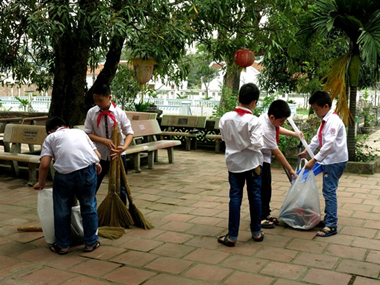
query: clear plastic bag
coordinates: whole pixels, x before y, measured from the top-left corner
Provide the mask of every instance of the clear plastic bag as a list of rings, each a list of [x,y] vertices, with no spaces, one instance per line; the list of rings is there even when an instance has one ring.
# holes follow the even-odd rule
[[[304,176],[305,168],[304,166],[300,173],[289,189],[281,208],[279,216],[285,223],[294,228],[306,230],[310,229],[318,225],[321,220],[321,215],[319,195],[314,173],[313,171],[309,171],[306,180]]]
[[[38,196],[37,209],[41,225],[44,235],[45,241],[49,244],[53,244],[55,241],[54,218],[53,205],[53,191],[50,187],[49,189],[38,190]],[[83,243],[82,238],[84,235],[82,220],[80,210],[80,206],[73,206],[71,213],[71,236],[72,244],[76,245]]]

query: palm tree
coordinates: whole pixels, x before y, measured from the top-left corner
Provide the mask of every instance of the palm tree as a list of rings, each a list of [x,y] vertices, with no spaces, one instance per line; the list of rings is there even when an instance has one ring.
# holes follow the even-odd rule
[[[324,78],[326,81],[323,88],[330,93],[333,99],[338,96],[338,101],[336,110],[340,115],[345,123],[348,127],[347,139],[349,156],[350,161],[356,161],[355,144],[355,126],[353,118],[356,114],[356,100],[360,67],[363,63],[371,67],[375,71],[374,76],[379,77],[377,72],[380,65],[380,0],[316,0],[307,12],[301,33],[305,34],[308,38],[315,34],[319,34],[325,37],[341,37],[347,40],[347,54],[344,55],[330,62],[330,71]],[[348,106],[347,91],[346,84],[348,84],[349,90],[349,108]]]

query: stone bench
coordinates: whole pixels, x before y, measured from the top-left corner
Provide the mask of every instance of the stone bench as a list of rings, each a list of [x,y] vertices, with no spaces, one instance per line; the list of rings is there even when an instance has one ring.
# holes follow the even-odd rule
[[[206,122],[206,116],[197,116],[175,115],[162,115],[161,123],[161,127],[164,129],[161,134],[161,139],[165,139],[163,138],[167,137],[171,138],[176,137],[184,137],[186,144],[186,150],[191,150],[191,141],[195,142],[194,143],[194,149],[197,149],[197,137],[201,135],[200,130],[205,128]]]
[[[127,155],[131,156],[134,163],[134,167],[136,172],[141,172],[140,164],[141,157],[141,153],[146,153],[148,157],[148,168],[152,170],[154,166],[154,162],[158,160],[158,149],[167,149],[168,159],[169,163],[174,163],[174,146],[182,145],[180,140],[157,140],[157,136],[161,136],[162,134],[160,127],[157,120],[132,120],[131,122],[132,128],[134,132],[134,138],[132,143],[126,151]]]
[[[4,137],[4,143],[11,144],[10,151],[0,152],[0,160],[8,161],[15,175],[19,175],[19,162],[26,163],[28,166],[29,180],[27,185],[32,186],[36,183],[36,173],[37,167],[40,163],[40,154],[21,153],[21,144],[36,145],[42,145],[46,136],[46,131],[44,126],[33,125],[13,124],[7,124],[5,128]],[[51,164],[51,171],[52,177],[54,172]]]

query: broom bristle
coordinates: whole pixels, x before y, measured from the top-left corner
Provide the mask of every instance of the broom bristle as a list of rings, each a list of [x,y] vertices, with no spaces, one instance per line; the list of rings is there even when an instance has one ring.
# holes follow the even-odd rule
[[[98,222],[99,226],[103,226],[120,227],[128,228],[129,226],[134,224],[133,218],[124,204],[121,200],[118,195],[107,195],[103,201],[98,208]]]
[[[148,221],[147,221],[142,213],[134,204],[130,204],[129,211],[135,223],[135,226],[146,229],[152,229],[155,227]]]
[[[125,229],[121,227],[112,227],[104,226],[98,228],[98,235],[104,238],[112,239],[117,239],[124,235],[125,231]]]

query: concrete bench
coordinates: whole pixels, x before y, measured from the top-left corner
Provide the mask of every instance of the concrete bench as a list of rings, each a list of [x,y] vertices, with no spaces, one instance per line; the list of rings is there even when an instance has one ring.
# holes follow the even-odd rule
[[[162,127],[167,129],[161,132],[161,140],[166,136],[170,138],[175,137],[184,137],[186,144],[186,150],[191,150],[191,141],[194,141],[194,149],[197,149],[197,137],[201,135],[199,128],[200,129],[204,129],[206,124],[206,116],[197,116],[175,115],[162,115],[161,126]]]
[[[31,125],[38,125],[45,126],[48,118],[48,116],[39,116],[37,117],[24,117],[22,121],[22,124]],[[33,145],[29,145],[29,148],[30,152],[35,152],[34,147]]]
[[[5,128],[4,137],[4,143],[7,143],[11,145],[9,153],[8,151],[0,152],[0,160],[2,160],[10,162],[11,167],[15,175],[19,175],[19,162],[22,162],[28,164],[28,168],[29,178],[28,185],[33,186],[36,182],[36,171],[37,167],[40,163],[40,154],[35,154],[21,153],[21,144],[36,145],[42,145],[44,140],[46,137],[46,131],[44,126],[33,125],[13,124],[7,124]],[[51,172],[52,175],[55,172]],[[51,169],[52,171],[52,164]]]
[[[10,147],[9,143],[4,143],[3,137],[4,137],[5,126],[8,124],[21,124],[22,120],[22,117],[16,117],[12,118],[0,118],[0,146],[1,144],[4,148],[4,151],[10,152]]]
[[[157,118],[157,113],[141,112],[125,111],[127,112],[125,112],[127,116],[130,121],[135,120],[148,120],[152,119],[152,120]]]
[[[210,139],[215,141],[215,151],[216,153],[220,153],[220,149],[222,138],[221,134],[209,134],[205,136],[206,139]],[[219,120],[221,119],[216,119],[215,122],[214,128],[215,130],[219,130]]]
[[[146,153],[148,157],[148,168],[152,170],[154,166],[154,162],[158,160],[158,154],[157,150],[162,149],[167,149],[169,163],[174,163],[174,146],[182,145],[180,140],[157,140],[157,136],[160,136],[162,133],[159,125],[157,120],[132,120],[131,122],[132,128],[134,132],[134,139],[132,143],[126,151],[126,154],[132,157],[134,163],[134,167],[136,172],[141,172],[140,164],[141,153]]]

